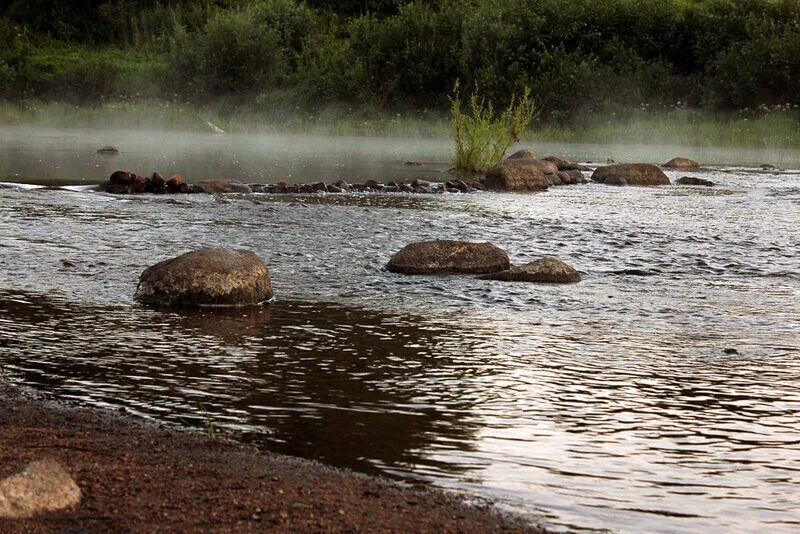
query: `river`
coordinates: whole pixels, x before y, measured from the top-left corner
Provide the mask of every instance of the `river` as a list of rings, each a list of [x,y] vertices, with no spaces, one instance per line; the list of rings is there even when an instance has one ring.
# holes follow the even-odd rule
[[[667,147],[533,146],[538,153],[558,153],[580,161],[662,161],[681,154],[712,165],[702,176],[718,183],[716,187],[615,188],[594,184],[556,188],[530,195],[492,193],[431,195],[375,194],[283,196],[112,196],[85,189],[118,168],[183,174],[191,179],[234,178],[249,182],[426,178],[442,178],[447,167],[447,141],[283,136],[250,136],[0,128],[0,180],[29,185],[0,188],[0,364],[4,378],[83,405],[124,408],[137,415],[175,425],[216,428],[269,449],[361,471],[482,495],[557,530],[635,532],[797,531],[800,520],[800,171],[761,171],[758,163],[800,168],[800,153]],[[148,310],[131,302],[139,273],[151,264],[201,246],[232,246],[254,250],[269,264],[277,299],[264,309],[222,313]],[[510,284],[459,276],[403,276],[383,270],[388,258],[406,243],[426,239],[487,240],[507,250],[514,264],[554,254],[583,272],[583,282],[565,286]],[[110,157],[94,152],[106,143],[120,146],[121,153]]]

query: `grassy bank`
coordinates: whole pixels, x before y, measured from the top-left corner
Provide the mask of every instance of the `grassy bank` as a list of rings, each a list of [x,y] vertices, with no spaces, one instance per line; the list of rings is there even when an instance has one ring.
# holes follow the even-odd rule
[[[424,138],[449,137],[451,133],[449,116],[443,112],[412,110],[405,113],[390,113],[353,108],[344,104],[327,106],[314,113],[278,107],[263,107],[252,105],[236,107],[230,102],[221,102],[203,107],[184,102],[139,98],[124,98],[87,106],[58,102],[25,101],[0,103],[0,126],[28,125],[73,128],[128,128],[185,131],[207,131],[206,120],[231,133],[272,133],[279,132],[330,135],[377,135]],[[800,149],[800,111],[792,108],[757,114],[722,114],[699,110],[681,109],[660,113],[641,111],[624,115],[599,115],[576,119],[565,125],[534,123],[522,136],[527,141],[578,142],[609,144],[636,144]]]

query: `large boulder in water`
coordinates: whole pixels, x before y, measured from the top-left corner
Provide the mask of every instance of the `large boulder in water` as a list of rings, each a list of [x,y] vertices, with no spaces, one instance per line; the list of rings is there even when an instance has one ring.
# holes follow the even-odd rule
[[[623,178],[627,185],[636,186],[646,186],[669,185],[670,180],[659,167],[651,164],[637,163],[631,164],[617,164],[599,167],[591,174],[591,179],[596,182],[603,183],[610,177],[614,177],[618,180]]]
[[[499,271],[508,269],[510,262],[506,252],[490,243],[478,243],[461,241],[441,240],[409,243],[391,258],[387,266],[388,271],[409,274],[459,273],[479,274]]]
[[[492,273],[481,276],[480,278],[488,280],[511,281],[546,283],[573,283],[581,281],[580,275],[574,268],[562,261],[551,257],[544,257],[533,262],[506,270],[499,272]]]
[[[693,160],[687,158],[677,157],[672,159],[666,163],[661,166],[665,168],[685,170],[687,171],[698,170],[699,168],[699,163]]]
[[[512,191],[539,191],[546,190],[554,181],[545,173],[541,165],[534,162],[541,160],[517,160],[520,162],[501,162],[488,170],[483,179],[484,186],[489,190]],[[556,170],[550,176],[555,176]]]
[[[211,194],[220,193],[252,193],[252,189],[247,185],[235,180],[205,180],[193,184],[193,191],[199,193],[207,193]]]
[[[134,299],[143,303],[164,306],[212,307],[235,307],[256,305],[270,299],[273,294],[268,268],[258,256],[250,251],[221,248],[202,248],[159,263],[148,268],[141,275]]]

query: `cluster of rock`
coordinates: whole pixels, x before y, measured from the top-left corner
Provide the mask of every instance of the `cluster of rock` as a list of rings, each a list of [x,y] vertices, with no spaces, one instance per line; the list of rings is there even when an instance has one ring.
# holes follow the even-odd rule
[[[273,292],[268,267],[257,255],[250,251],[225,248],[201,248],[156,264],[143,271],[133,299],[143,304],[171,307],[239,307],[259,305],[271,299]],[[387,265],[388,271],[406,274],[439,274],[446,273],[479,274],[481,279],[505,281],[518,281],[548,283],[572,283],[580,281],[580,273],[560,260],[546,257],[522,266],[511,267],[507,253],[493,244],[461,241],[436,240],[411,243],[393,255]]]
[[[306,184],[290,184],[284,181],[273,184],[250,184],[252,191],[257,193],[278,194],[344,193],[355,192],[435,194],[440,193],[471,193],[484,190],[485,186],[479,180],[452,180],[445,182],[433,182],[417,179],[410,182],[395,182],[381,183],[375,180],[368,180],[362,183],[356,183],[350,184],[343,180],[328,184],[321,182]]]
[[[405,246],[392,257],[386,266],[388,271],[405,274],[443,274],[447,273],[470,274],[481,274],[480,279],[488,280],[533,282],[542,283],[574,283],[580,281],[580,274],[572,267],[557,258],[546,257],[524,265],[512,267],[506,252],[490,243],[478,243],[462,241],[437,240],[411,243]]]
[[[521,150],[514,153],[507,158],[488,170],[482,180],[486,189],[497,191],[543,191],[552,186],[583,184],[587,183],[582,172],[591,169],[551,155],[541,160],[528,150]]]

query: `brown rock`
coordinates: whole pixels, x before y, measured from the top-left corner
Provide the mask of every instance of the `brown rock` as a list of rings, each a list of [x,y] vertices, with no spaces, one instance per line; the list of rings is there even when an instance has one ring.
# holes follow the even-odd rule
[[[691,170],[699,170],[699,163],[690,159],[679,157],[677,157],[672,159],[666,163],[662,165],[662,167],[674,169],[678,169],[690,171]]]
[[[547,161],[555,164],[559,171],[587,171],[591,169],[583,165],[578,164],[570,162],[561,158],[557,156],[552,155],[541,159],[544,161]]]
[[[711,187],[715,185],[715,183],[709,180],[694,177],[684,176],[676,180],[676,184],[683,185],[691,185]]]
[[[483,180],[485,187],[490,190],[511,191],[540,191],[545,190],[551,185],[551,180],[547,178],[539,166],[530,162],[534,160],[527,160],[519,163],[502,162],[488,170]]]
[[[409,274],[462,273],[486,273],[504,270],[510,266],[508,257],[505,251],[489,243],[478,243],[461,241],[437,240],[436,241],[416,242],[407,245],[393,256],[387,266],[388,271]]]
[[[537,159],[536,155],[532,152],[526,149],[522,149],[517,151],[510,155],[505,159],[510,160],[518,160],[516,159],[528,160]]]
[[[252,193],[252,189],[247,185],[235,180],[205,180],[193,184],[195,192],[200,193],[207,193],[211,194],[218,193]]]
[[[134,193],[142,193],[146,191],[149,185],[150,179],[146,177],[137,175],[133,180],[132,188]]]
[[[47,459],[31,462],[20,472],[0,481],[0,518],[29,518],[41,513],[54,511],[75,506],[81,501],[81,490],[62,466],[54,460]]]
[[[558,176],[563,184],[572,185],[585,183],[586,181],[581,171],[577,170],[570,170],[568,171],[559,171]]]
[[[615,186],[629,186],[628,182],[623,178],[619,176],[610,176],[604,180],[604,185]]]
[[[132,183],[135,177],[135,175],[127,171],[116,171],[112,173],[109,179],[109,183],[114,184],[121,184],[128,185]]]
[[[579,273],[569,265],[562,261],[551,257],[545,257],[530,263],[503,271],[487,274],[480,277],[480,279],[506,281],[515,281],[545,283],[572,283],[579,282],[581,278]]]
[[[258,256],[250,251],[221,248],[202,248],[159,263],[148,268],[141,275],[134,299],[143,303],[165,306],[215,307],[236,307],[257,305],[271,298],[273,293],[268,268]]]
[[[603,183],[610,177],[615,177],[624,179],[627,185],[636,186],[647,186],[666,185],[670,184],[669,179],[659,167],[651,164],[637,163],[631,164],[617,164],[599,167],[592,174],[591,179],[596,182]]]
[[[166,182],[167,190],[171,193],[176,193],[180,192],[182,182],[182,178],[180,174],[175,174],[170,177]]]

